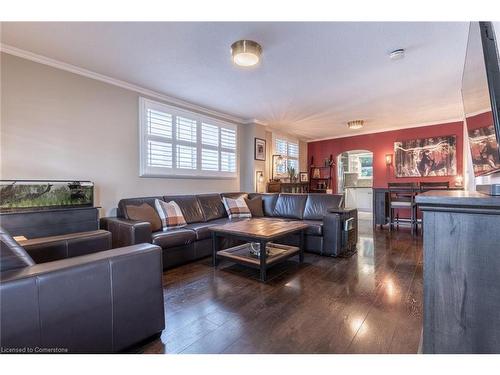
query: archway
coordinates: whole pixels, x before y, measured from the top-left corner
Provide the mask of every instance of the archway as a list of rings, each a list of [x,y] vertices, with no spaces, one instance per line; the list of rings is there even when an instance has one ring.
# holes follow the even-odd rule
[[[357,208],[360,211],[372,212],[372,206],[373,167],[373,152],[366,150],[350,150],[342,153],[337,156],[337,166],[336,170],[337,184],[337,191],[345,195],[345,203],[347,207]]]

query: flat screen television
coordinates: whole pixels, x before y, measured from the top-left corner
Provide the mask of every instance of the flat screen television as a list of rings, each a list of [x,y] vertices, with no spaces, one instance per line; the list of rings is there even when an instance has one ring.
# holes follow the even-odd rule
[[[466,124],[474,174],[476,178],[476,184],[491,180],[494,185],[495,180],[481,178],[485,176],[500,176],[500,76],[499,59],[494,28],[492,22],[470,22],[469,34],[462,82],[462,97]]]

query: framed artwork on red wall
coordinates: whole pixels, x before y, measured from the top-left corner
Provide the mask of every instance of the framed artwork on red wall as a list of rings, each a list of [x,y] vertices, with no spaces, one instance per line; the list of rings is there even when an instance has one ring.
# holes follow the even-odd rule
[[[457,159],[456,155],[457,149],[456,135],[443,136],[394,142],[395,167],[395,173],[396,177],[420,177],[443,176],[455,176],[457,173]]]

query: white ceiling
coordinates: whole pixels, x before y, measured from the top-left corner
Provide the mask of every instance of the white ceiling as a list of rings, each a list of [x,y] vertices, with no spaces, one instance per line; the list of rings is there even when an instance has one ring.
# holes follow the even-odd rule
[[[169,95],[186,101],[245,119],[256,119],[282,131],[292,133],[304,139],[320,139],[435,123],[460,118],[462,114],[460,90],[467,38],[468,23],[364,23],[360,22],[340,23],[262,23],[258,22],[230,23],[203,22],[173,23],[81,23],[2,23],[2,43],[32,52]],[[249,69],[238,68],[231,63],[229,47],[237,39],[253,39],[263,46],[263,60],[257,68]],[[396,48],[406,48],[406,58],[391,62],[387,53]],[[346,128],[346,122],[354,119],[365,119],[365,129],[353,131]]]

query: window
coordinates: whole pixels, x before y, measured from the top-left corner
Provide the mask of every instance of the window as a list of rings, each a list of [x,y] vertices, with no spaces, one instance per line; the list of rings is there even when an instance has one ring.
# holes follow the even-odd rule
[[[358,176],[360,176],[357,178],[363,178],[367,179],[368,178],[372,178],[373,174],[373,167],[372,163],[373,159],[371,155],[367,155],[369,156],[361,156],[359,157],[360,169]]]
[[[277,164],[275,171],[276,175],[281,176],[287,175],[289,168],[293,167],[298,175],[299,171],[299,145],[297,141],[293,141],[281,138],[275,138],[275,154],[283,155],[283,161],[281,164]]]
[[[233,178],[237,176],[237,130],[236,125],[228,123],[143,98],[140,98],[140,168],[140,175],[156,177],[167,176],[193,176],[198,177]]]

